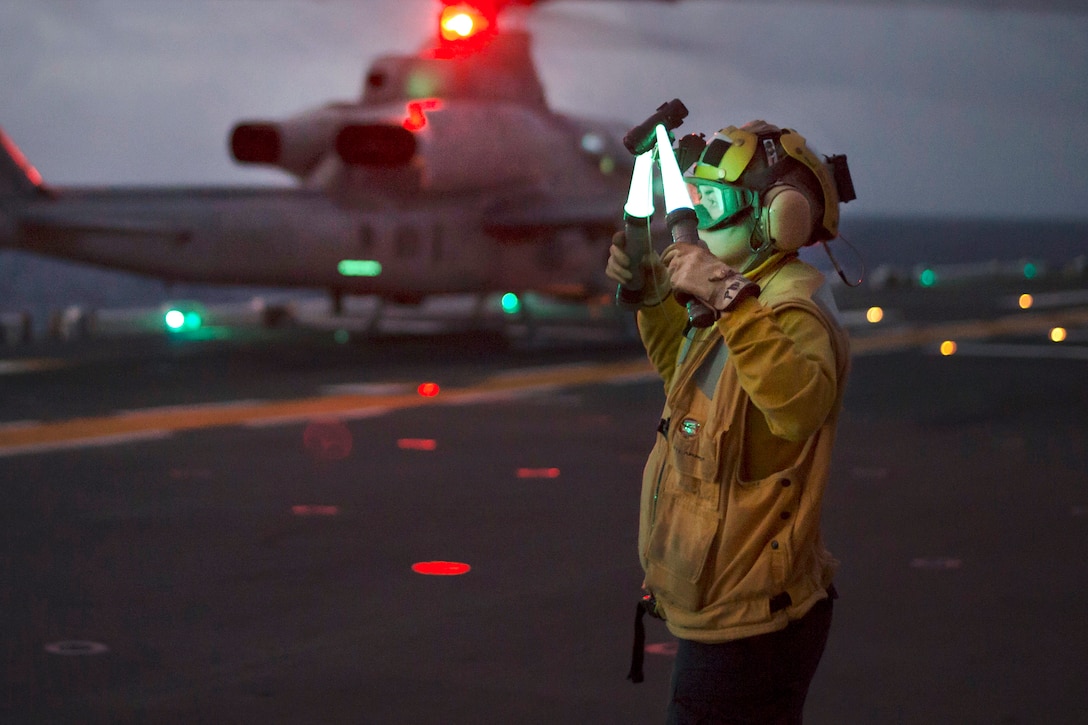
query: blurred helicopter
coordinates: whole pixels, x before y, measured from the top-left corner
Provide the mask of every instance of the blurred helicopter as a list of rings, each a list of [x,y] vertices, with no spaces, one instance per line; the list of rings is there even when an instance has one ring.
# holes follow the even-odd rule
[[[331,293],[334,313],[342,313],[344,295],[373,295],[399,303],[415,303],[435,293],[472,293],[482,299],[493,293],[530,291],[584,300],[608,290],[602,271],[610,234],[618,222],[633,160],[621,144],[624,125],[574,118],[551,111],[530,53],[530,38],[523,30],[499,31],[499,13],[512,0],[443,0],[435,39],[417,54],[380,56],[365,72],[359,101],[332,103],[281,121],[244,121],[233,127],[228,144],[237,163],[274,166],[296,177],[295,188],[52,188],[0,129],[0,245],[152,276],[166,281],[319,288]]]

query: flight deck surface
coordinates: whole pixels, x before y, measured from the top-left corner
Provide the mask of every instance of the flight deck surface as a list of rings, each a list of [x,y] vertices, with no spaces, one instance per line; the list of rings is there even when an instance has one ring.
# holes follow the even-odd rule
[[[507,345],[495,336],[414,336],[334,343],[328,334],[299,331],[196,340],[148,338],[41,345],[5,357],[1,374],[0,476],[4,489],[0,720],[5,722],[458,723],[663,723],[673,640],[656,621],[648,629],[645,683],[626,681],[641,573],[636,556],[637,500],[642,466],[655,434],[663,394],[636,342],[614,340]],[[930,343],[879,343],[860,334],[825,511],[825,541],[842,563],[832,635],[807,706],[808,723],[1074,723],[1088,707],[1077,655],[1088,648],[1088,560],[1088,400],[1082,355],[1009,354],[964,340],[957,355],[941,356]],[[1039,350],[1007,330],[997,344]]]

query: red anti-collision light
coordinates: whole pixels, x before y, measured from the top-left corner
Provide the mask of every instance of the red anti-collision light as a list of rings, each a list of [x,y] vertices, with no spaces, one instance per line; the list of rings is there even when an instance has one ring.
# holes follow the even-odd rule
[[[483,50],[497,34],[497,12],[495,0],[443,0],[445,6],[439,15],[437,45],[432,51],[435,58],[447,58],[465,57]]]
[[[426,382],[419,385],[417,390],[419,394],[424,397],[434,397],[438,395],[440,391],[440,386],[436,383],[430,382]]]
[[[466,3],[447,5],[441,12],[439,23],[439,29],[441,37],[444,41],[461,41],[486,33],[491,29],[492,23],[488,13],[473,5]]]
[[[419,562],[412,565],[412,570],[416,573],[425,575],[442,576],[453,576],[465,574],[471,570],[470,565],[460,562],[436,561],[430,561],[428,562]]]

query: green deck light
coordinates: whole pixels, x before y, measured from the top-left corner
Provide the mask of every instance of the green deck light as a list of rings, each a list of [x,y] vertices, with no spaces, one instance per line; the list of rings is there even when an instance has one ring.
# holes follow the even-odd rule
[[[185,314],[179,310],[171,309],[164,314],[164,321],[167,327],[172,330],[180,330],[185,324]]]
[[[164,313],[163,320],[168,330],[172,332],[189,331],[199,329],[203,323],[203,319],[201,313],[195,310],[188,310],[180,309],[175,307],[170,309]]]
[[[380,275],[382,271],[382,267],[381,263],[375,260],[365,260],[345,259],[338,262],[338,271],[342,276],[361,277],[376,277]]]
[[[934,270],[930,268],[926,268],[919,274],[919,282],[924,287],[931,287],[935,285],[937,281],[937,276]]]
[[[515,293],[509,292],[502,296],[501,301],[501,307],[506,314],[515,314],[521,310],[521,302],[518,296]]]

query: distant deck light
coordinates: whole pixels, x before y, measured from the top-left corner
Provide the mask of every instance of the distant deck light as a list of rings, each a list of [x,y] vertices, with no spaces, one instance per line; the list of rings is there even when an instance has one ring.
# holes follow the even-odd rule
[[[1023,294],[1019,296],[1018,304],[1020,308],[1026,310],[1032,307],[1034,300],[1032,295],[1028,294]]]
[[[378,277],[382,272],[382,267],[381,263],[375,260],[365,260],[345,259],[338,262],[338,271],[342,276],[357,277]]]
[[[947,340],[940,344],[940,352],[942,356],[951,356],[955,354],[957,350],[957,345],[955,341]]]
[[[185,310],[174,307],[168,310],[164,313],[163,320],[166,327],[170,332],[191,331],[199,329],[203,323],[202,315],[197,310]]]
[[[521,308],[521,302],[517,294],[509,292],[502,296],[501,301],[502,310],[507,314],[515,314],[519,312]]]
[[[1066,340],[1068,335],[1066,328],[1060,327],[1054,327],[1050,332],[1049,336],[1050,340],[1056,343],[1062,342]]]
[[[172,330],[179,330],[185,325],[185,314],[179,310],[173,309],[165,313],[164,320],[167,327]]]
[[[932,268],[926,268],[919,274],[919,282],[924,287],[931,287],[935,285],[937,281],[937,274]]]
[[[881,322],[884,317],[884,312],[882,308],[878,306],[874,306],[869,308],[866,313],[866,318],[869,323],[875,324]]]

